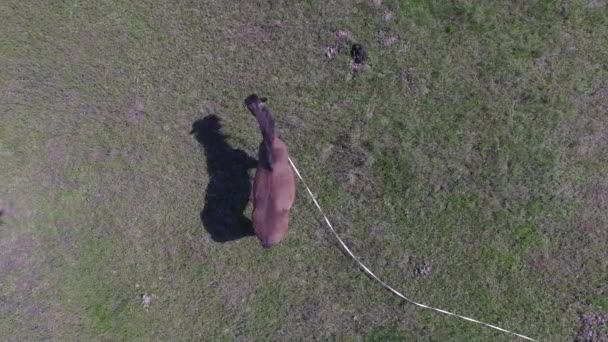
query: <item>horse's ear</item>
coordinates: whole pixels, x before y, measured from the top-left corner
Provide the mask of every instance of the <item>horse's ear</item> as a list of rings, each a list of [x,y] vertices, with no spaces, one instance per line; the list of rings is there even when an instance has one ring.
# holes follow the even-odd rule
[[[267,98],[266,97],[262,97],[261,99],[260,97],[260,101],[263,103],[267,102]]]

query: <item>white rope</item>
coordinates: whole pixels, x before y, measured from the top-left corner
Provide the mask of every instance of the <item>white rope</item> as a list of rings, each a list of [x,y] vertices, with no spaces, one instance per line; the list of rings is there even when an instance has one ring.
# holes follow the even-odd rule
[[[292,160],[288,158],[290,163],[297,175],[304,185],[308,193],[330,229],[337,239],[345,251],[349,254],[352,259],[356,261],[361,268],[369,275],[381,284],[385,288],[404,300],[419,307],[432,310],[447,315],[452,316],[497,330],[506,333],[511,334],[526,340],[538,342],[539,341],[518,333],[513,332],[491,324],[486,323],[475,319],[460,315],[438,308],[433,307],[413,301],[402,294],[387,284],[379,278],[353,254],[337,233],[328,219],[311,190],[306,183],[298,170]]]

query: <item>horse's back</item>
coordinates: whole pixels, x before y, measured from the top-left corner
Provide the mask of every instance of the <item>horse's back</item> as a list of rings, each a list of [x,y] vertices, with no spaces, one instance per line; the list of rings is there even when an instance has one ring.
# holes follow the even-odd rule
[[[287,147],[280,139],[276,138],[272,148],[275,155],[275,162],[273,165],[272,188],[273,200],[276,210],[289,210],[293,204],[295,197],[295,177],[288,159],[288,152]]]
[[[257,168],[254,183],[254,201],[253,220],[254,231],[264,246],[269,247],[281,241],[287,235],[289,220],[289,211],[295,199],[295,178],[288,160],[288,156],[287,149],[284,143],[277,138],[273,144],[273,158],[272,171],[262,167]]]
[[[256,174],[256,181],[254,193],[254,206],[252,216],[252,221],[255,234],[265,248],[271,247],[283,240],[288,231],[289,209],[285,209],[280,200],[275,193],[273,186],[267,186],[273,182],[273,172],[261,168]]]

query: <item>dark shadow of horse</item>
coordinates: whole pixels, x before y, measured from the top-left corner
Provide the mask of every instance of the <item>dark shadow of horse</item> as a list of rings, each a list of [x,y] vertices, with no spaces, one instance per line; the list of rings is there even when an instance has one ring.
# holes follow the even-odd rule
[[[209,177],[209,183],[206,191],[204,207],[200,214],[203,225],[214,241],[222,243],[253,235],[252,223],[243,213],[250,198],[251,184],[248,170],[257,166],[257,161],[242,150],[232,148],[227,142],[227,135],[221,132],[221,122],[218,116],[211,114],[193,123],[191,133],[202,146],[206,157]]]

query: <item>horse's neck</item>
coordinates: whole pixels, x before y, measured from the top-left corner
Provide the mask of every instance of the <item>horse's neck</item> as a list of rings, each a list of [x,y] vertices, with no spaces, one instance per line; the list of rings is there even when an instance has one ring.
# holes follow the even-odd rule
[[[270,166],[269,170],[273,168],[278,163],[288,162],[284,156],[288,154],[286,144],[277,136],[275,136],[272,142],[268,144],[265,140],[260,144],[259,155],[260,160],[263,161],[265,166]]]
[[[269,143],[273,142],[274,138],[277,133],[275,129],[274,120],[269,110],[263,105],[261,105],[256,113],[256,118],[259,124],[263,139]]]
[[[274,155],[273,150],[273,143],[263,140],[260,145],[258,154],[259,166],[269,171],[273,170]]]

